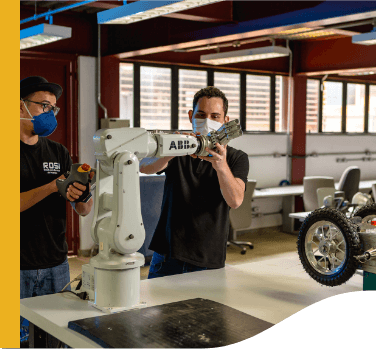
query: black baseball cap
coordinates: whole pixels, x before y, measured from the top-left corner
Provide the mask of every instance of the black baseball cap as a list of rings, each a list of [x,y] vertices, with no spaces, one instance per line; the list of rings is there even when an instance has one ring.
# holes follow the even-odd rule
[[[53,83],[49,83],[45,78],[38,76],[31,76],[21,80],[20,85],[20,97],[23,98],[34,92],[41,91],[45,91],[53,93],[56,97],[56,101],[62,94],[63,90],[61,86],[57,84]]]

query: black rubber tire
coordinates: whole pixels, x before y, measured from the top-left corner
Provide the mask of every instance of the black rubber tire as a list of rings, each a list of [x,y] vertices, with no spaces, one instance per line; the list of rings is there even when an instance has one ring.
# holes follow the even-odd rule
[[[242,250],[241,253],[242,255],[246,254],[246,250]]]
[[[252,245],[249,246],[250,249],[254,249],[254,246]]]
[[[357,226],[353,224],[344,214],[337,210],[332,208],[322,208],[314,211],[305,219],[299,232],[297,244],[299,257],[305,271],[316,281],[321,284],[328,286],[337,286],[342,284],[349,280],[355,273],[360,263],[353,257],[360,254],[361,254],[361,246],[359,236],[357,230]],[[338,272],[332,275],[325,275],[316,270],[309,262],[306,255],[305,246],[305,239],[309,229],[312,225],[319,221],[328,221],[334,223],[341,231],[344,236],[347,245],[345,262]]]
[[[353,215],[354,216],[358,216],[362,218],[362,219],[368,216],[373,215],[376,217],[376,203],[373,203],[373,204],[362,206],[356,209]]]

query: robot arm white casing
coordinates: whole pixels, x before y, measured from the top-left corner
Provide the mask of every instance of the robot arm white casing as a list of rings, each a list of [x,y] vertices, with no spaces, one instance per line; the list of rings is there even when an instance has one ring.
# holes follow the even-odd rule
[[[91,233],[93,240],[100,244],[100,248],[107,255],[110,249],[122,254],[129,254],[135,252],[142,246],[145,236],[141,213],[139,179],[139,159],[147,157],[179,156],[193,154],[197,149],[198,142],[196,137],[178,134],[152,134],[141,128],[120,128],[118,129],[104,129],[97,131],[94,137],[95,155],[98,161],[97,168],[97,185],[95,195],[95,210]]]
[[[203,136],[198,139],[193,136],[178,134],[152,134],[141,128],[104,129],[97,131],[94,137],[95,155],[97,160],[96,187],[94,197],[94,216],[91,231],[91,235],[94,241],[99,244],[99,254],[90,259],[90,263],[82,266],[82,288],[88,293],[91,305],[103,311],[110,312],[121,311],[137,305],[140,299],[140,278],[139,269],[144,263],[144,256],[137,252],[143,244],[145,237],[145,231],[141,214],[139,171],[139,160],[148,157],[180,156],[194,154],[204,156],[208,154],[205,148],[213,148],[217,142],[221,144],[227,144],[229,140],[241,135],[239,122],[235,120],[224,125],[210,136]]]

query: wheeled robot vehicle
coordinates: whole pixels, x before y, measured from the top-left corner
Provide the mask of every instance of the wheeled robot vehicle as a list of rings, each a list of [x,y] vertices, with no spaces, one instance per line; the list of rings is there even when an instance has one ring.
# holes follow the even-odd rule
[[[368,273],[376,274],[376,203],[361,206],[355,209],[351,217],[347,217],[346,214],[335,208],[325,207],[312,211],[304,221],[299,232],[297,245],[299,257],[304,269],[313,279],[321,284],[328,286],[337,286],[346,282],[360,269]]]

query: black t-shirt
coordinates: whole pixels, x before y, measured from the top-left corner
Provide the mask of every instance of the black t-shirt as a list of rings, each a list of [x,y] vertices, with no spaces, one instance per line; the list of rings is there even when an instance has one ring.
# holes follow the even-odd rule
[[[202,267],[215,268],[220,268],[224,266],[226,255],[226,248],[229,230],[229,207],[222,195],[216,171],[210,162],[189,156],[172,158],[165,170],[158,173],[165,172],[166,176],[163,195],[161,215],[149,248],[158,253]],[[227,146],[227,162],[235,178],[241,178],[246,184],[249,168],[249,163],[247,153]]]
[[[21,270],[42,269],[53,267],[63,263],[67,257],[68,248],[65,236],[66,226],[66,200],[57,192],[51,194],[39,202],[20,214],[20,262]],[[21,141],[21,180],[20,185],[21,193],[40,187],[54,180],[70,169],[72,162],[68,151],[63,145],[43,137],[39,137],[38,142],[34,145],[27,145]]]

